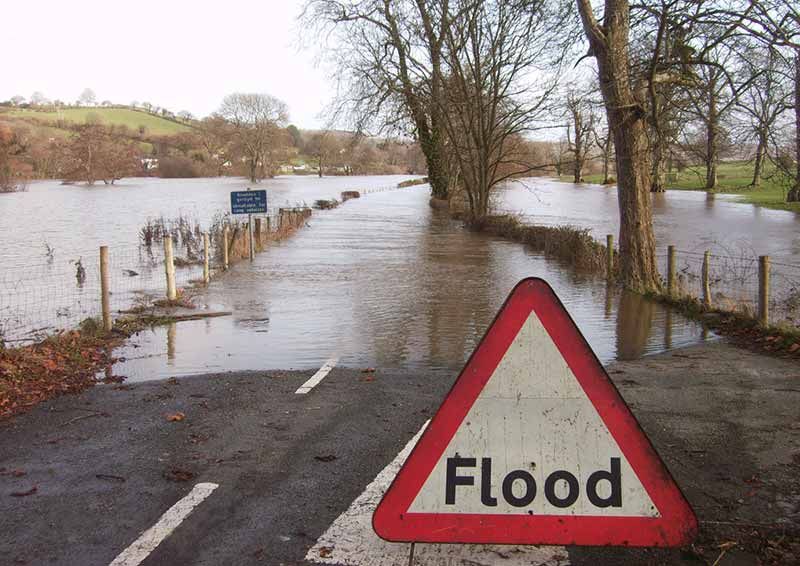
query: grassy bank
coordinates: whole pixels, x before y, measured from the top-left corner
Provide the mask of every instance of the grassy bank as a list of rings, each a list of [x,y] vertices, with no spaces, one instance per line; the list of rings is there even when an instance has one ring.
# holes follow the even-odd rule
[[[480,228],[484,232],[521,243],[548,256],[564,261],[577,270],[585,273],[606,274],[607,248],[593,239],[589,230],[568,226],[541,226],[524,224],[515,217],[507,215],[494,215],[487,218]]]
[[[761,186],[756,189],[750,187],[753,173],[753,163],[748,161],[722,162],[718,170],[718,184],[717,193],[732,194],[739,196],[739,201],[767,208],[800,212],[800,203],[785,203],[785,187],[771,177],[773,169],[767,166]],[[668,183],[668,188],[672,190],[704,190],[705,180],[705,169],[702,165],[687,168],[673,177]],[[588,183],[600,184],[602,180],[602,174],[584,175],[584,180]],[[561,175],[560,180],[566,182],[572,182],[572,177],[568,175]]]
[[[171,135],[183,132],[190,131],[189,126],[141,111],[128,108],[65,108],[58,111],[43,111],[31,109],[20,109],[8,110],[0,112],[0,118],[7,118],[24,120],[29,123],[62,121],[78,124],[86,123],[90,117],[98,118],[103,125],[125,126],[136,132],[142,125],[148,135]]]

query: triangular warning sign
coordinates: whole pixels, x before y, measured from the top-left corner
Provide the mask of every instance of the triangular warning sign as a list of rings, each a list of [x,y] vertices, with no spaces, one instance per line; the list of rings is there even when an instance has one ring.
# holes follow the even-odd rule
[[[544,280],[532,278],[521,281],[513,290],[374,513],[373,528],[384,539],[396,542],[677,546],[692,541],[698,526],[692,509],[559,299]]]

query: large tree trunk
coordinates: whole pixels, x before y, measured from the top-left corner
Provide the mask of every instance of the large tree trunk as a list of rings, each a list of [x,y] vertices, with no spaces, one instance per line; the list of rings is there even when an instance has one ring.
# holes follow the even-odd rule
[[[665,176],[666,160],[665,156],[666,152],[664,146],[663,136],[659,130],[655,134],[655,141],[653,149],[653,158],[651,174],[651,192],[656,192],[658,193],[666,191]]]
[[[392,12],[392,4],[390,0],[383,0],[383,13],[388,24],[391,41],[398,54],[398,69],[404,98],[414,121],[420,146],[428,166],[428,176],[433,198],[447,199],[448,193],[448,185],[446,165],[440,135],[440,125],[438,119],[440,98],[427,101],[428,109],[416,91],[417,86],[412,79],[407,58],[406,47],[400,35],[395,17]],[[433,45],[434,39],[431,35],[428,40],[430,44],[433,70],[432,83],[432,95],[436,97],[440,96],[440,52],[438,46]],[[424,3],[418,3],[421,17],[428,18]]]
[[[620,214],[620,276],[623,286],[636,291],[648,291],[660,289],[660,283],[655,254],[655,240],[652,222],[652,206],[650,192],[650,171],[644,109],[634,96],[631,88],[629,74],[630,65],[628,47],[630,7],[627,0],[606,0],[604,18],[602,28],[595,20],[589,0],[577,0],[586,33],[598,65],[599,79],[608,121],[614,136],[616,163],[618,178],[618,198]]]
[[[251,158],[249,162],[249,173],[250,181],[253,183],[257,182],[257,161]]]
[[[429,129],[427,125],[427,120],[425,116],[421,116],[417,123],[418,136],[420,143],[420,147],[426,159],[429,183],[431,187],[431,192],[433,197],[439,199],[447,199],[449,183],[448,178],[445,159],[441,145],[441,135],[438,129],[439,125]]]
[[[710,81],[708,94],[709,98],[708,114],[706,123],[707,129],[706,146],[706,179],[705,190],[712,191],[716,189],[718,180],[717,170],[718,158],[718,145],[719,117],[717,107],[717,98],[716,81],[713,77]]]
[[[756,188],[760,187],[763,170],[763,166],[765,159],[767,148],[767,132],[763,130],[758,133],[758,143],[754,160],[754,170],[751,185],[752,187]]]
[[[787,194],[787,202],[800,202],[800,48],[796,48],[794,61],[795,65],[795,102],[794,106],[795,116],[795,181],[793,186]]]
[[[583,117],[581,109],[577,107],[572,109],[575,130],[574,131],[574,144],[573,181],[577,184],[583,182],[582,173],[584,163],[584,159],[586,151],[584,146],[585,144],[584,136]]]

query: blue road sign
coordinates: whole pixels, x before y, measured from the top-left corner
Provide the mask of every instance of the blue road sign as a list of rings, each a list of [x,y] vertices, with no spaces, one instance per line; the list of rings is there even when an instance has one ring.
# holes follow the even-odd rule
[[[231,210],[232,214],[262,214],[267,212],[267,194],[266,190],[252,190],[248,191],[236,191],[230,193],[231,203]]]

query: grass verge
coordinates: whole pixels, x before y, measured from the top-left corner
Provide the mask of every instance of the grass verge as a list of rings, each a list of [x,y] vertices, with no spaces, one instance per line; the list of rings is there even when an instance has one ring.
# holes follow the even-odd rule
[[[506,215],[495,215],[487,217],[485,222],[478,228],[484,232],[524,244],[535,250],[567,262],[578,271],[599,274],[606,274],[606,247],[591,238],[589,230],[568,226],[541,226],[524,224],[514,216]]]
[[[764,326],[750,313],[709,308],[696,298],[684,295],[671,296],[665,294],[647,294],[648,298],[669,306],[678,311],[688,318],[702,322],[706,327],[720,335],[727,337],[738,346],[763,353],[800,360],[800,328],[786,325],[776,325]]]
[[[786,190],[776,177],[772,167],[766,167],[761,184],[757,189],[751,186],[753,171],[753,164],[748,161],[731,161],[720,163],[718,170],[718,188],[712,192],[719,193],[737,195],[741,202],[772,209],[800,212],[800,203],[789,203],[785,202]],[[669,190],[705,190],[705,168],[701,166],[693,166],[685,169],[671,178],[667,185]],[[599,185],[602,181],[602,175],[598,174],[584,175],[585,182]],[[572,182],[572,177],[568,175],[562,175],[559,180],[565,182]]]

